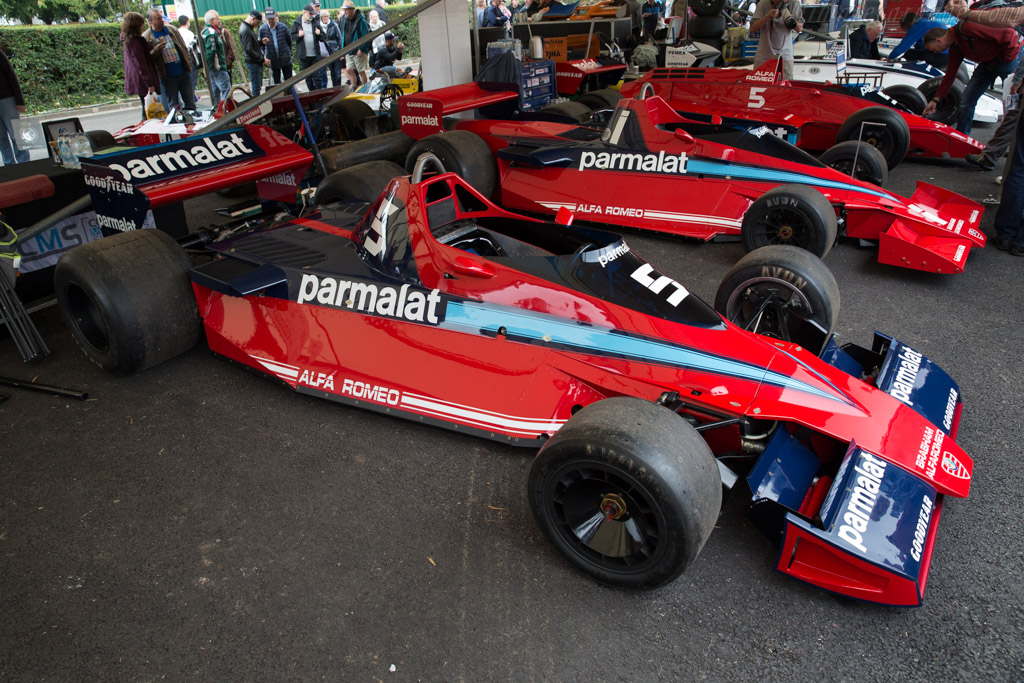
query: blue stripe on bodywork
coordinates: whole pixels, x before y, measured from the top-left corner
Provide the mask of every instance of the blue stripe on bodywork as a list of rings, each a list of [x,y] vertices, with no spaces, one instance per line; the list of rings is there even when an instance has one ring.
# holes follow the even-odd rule
[[[440,326],[458,332],[496,336],[499,328],[505,328],[508,337],[522,339],[530,343],[542,343],[578,352],[660,364],[685,369],[699,371],[787,388],[836,401],[845,402],[841,393],[837,396],[812,385],[759,366],[731,359],[711,353],[621,331],[543,314],[531,313],[517,309],[465,301],[450,301],[446,308],[445,319]]]
[[[863,193],[896,202],[900,201],[892,195],[880,189],[867,188],[842,182],[823,179],[810,175],[786,171],[781,171],[760,167],[755,167],[690,157],[687,161],[687,173],[693,173],[725,177],[777,182],[782,183],[793,183],[825,187]]]

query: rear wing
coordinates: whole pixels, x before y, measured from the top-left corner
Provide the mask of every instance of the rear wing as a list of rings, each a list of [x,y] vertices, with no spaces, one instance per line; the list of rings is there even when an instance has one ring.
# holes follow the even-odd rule
[[[312,160],[312,154],[271,129],[261,126],[250,125],[92,157],[82,163],[84,178],[93,201],[98,221],[106,234],[140,228],[149,209],[256,180],[261,198],[294,203],[299,184]]]
[[[452,114],[503,102],[519,100],[519,86],[513,83],[489,83],[484,86],[476,82],[436,89],[404,96],[398,99],[400,126],[403,132],[416,140],[444,131],[443,117]]]

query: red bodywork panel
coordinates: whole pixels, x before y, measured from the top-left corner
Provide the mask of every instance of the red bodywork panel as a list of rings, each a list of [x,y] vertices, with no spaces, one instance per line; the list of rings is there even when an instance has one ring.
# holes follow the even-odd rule
[[[962,273],[970,248],[984,246],[986,238],[978,228],[983,212],[981,205],[946,190],[922,183],[909,200],[858,180],[802,157],[798,160],[779,158],[690,136],[678,127],[686,122],[659,97],[643,100],[623,99],[618,111],[628,113],[627,120],[613,119],[608,139],[579,144],[566,139],[578,126],[540,121],[523,122],[478,120],[460,120],[455,128],[474,132],[486,141],[497,158],[500,179],[497,197],[502,206],[513,210],[552,214],[567,207],[580,219],[615,226],[650,230],[707,240],[720,235],[740,235],[744,215],[752,202],[770,189],[789,183],[808,185],[820,191],[844,218],[847,237],[880,241],[882,262],[931,272]],[[640,166],[648,161],[655,170],[645,173]],[[665,172],[667,162],[675,159],[674,171]],[[627,168],[623,155],[637,158]],[[602,160],[613,162],[611,167],[602,168]],[[520,147],[523,153],[509,154]]]
[[[840,128],[849,117],[866,107],[878,105],[855,96],[831,90],[824,84],[783,80],[777,70],[777,61],[771,61],[752,72],[745,69],[715,68],[679,68],[650,70],[642,78],[622,86],[622,94],[627,97],[637,96],[647,83],[676,110],[701,115],[745,119],[772,126],[782,126],[798,129],[797,147],[819,153],[835,145]],[[910,128],[910,156],[962,158],[968,154],[981,153],[984,145],[948,126],[907,112],[899,112]]]

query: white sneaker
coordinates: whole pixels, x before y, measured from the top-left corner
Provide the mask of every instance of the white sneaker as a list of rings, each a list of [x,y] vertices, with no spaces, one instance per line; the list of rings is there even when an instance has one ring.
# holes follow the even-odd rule
[[[995,177],[995,184],[1000,185],[1003,179],[1003,177],[1002,175]]]

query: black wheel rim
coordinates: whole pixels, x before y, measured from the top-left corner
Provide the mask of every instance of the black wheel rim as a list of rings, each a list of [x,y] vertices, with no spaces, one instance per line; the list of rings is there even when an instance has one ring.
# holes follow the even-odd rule
[[[895,144],[894,137],[888,126],[881,124],[873,124],[869,122],[864,129],[864,136],[863,141],[871,145],[876,148],[888,159],[895,149]]]
[[[882,179],[875,174],[869,166],[859,158],[855,166],[852,158],[835,160],[829,164],[831,168],[850,176],[856,179],[878,185],[882,185]]]
[[[804,294],[791,283],[780,278],[764,277],[750,279],[739,286],[732,292],[726,305],[726,316],[731,322],[748,331],[765,336],[792,342],[789,326],[790,311],[797,310],[806,317],[811,317],[815,312]]]
[[[814,240],[814,228],[808,216],[802,211],[788,207],[778,207],[763,212],[752,231],[752,237],[756,246],[779,245],[790,245],[810,250]]]
[[[80,287],[69,282],[64,289],[64,295],[68,315],[74,328],[85,342],[99,353],[105,353],[109,347],[109,339],[107,333],[107,329],[100,311],[89,295]]]
[[[567,545],[584,562],[602,570],[622,574],[639,574],[656,565],[664,552],[665,516],[652,495],[640,482],[618,469],[604,463],[574,461],[559,468],[549,479],[545,493],[545,505],[558,533]]]

